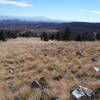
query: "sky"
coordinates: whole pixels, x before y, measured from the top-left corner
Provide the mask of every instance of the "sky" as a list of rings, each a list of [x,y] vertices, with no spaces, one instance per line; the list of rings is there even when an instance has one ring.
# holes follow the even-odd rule
[[[15,16],[32,17],[41,16],[53,19],[56,19],[68,21],[78,21],[95,22],[100,22],[100,0],[0,0],[0,16]]]

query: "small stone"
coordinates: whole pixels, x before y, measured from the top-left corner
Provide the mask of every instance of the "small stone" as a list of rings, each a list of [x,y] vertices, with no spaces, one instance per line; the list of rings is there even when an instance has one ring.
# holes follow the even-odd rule
[[[73,91],[72,89],[71,93],[70,100],[96,100],[95,95],[95,94],[91,89],[81,86],[76,87]]]
[[[75,53],[78,55],[82,57],[84,56],[83,52],[80,50],[79,50]]]
[[[40,87],[40,83],[37,81],[35,81],[31,83],[31,88],[39,88]]]
[[[31,83],[31,88],[42,88],[42,89],[47,87],[47,84],[46,79],[47,78],[44,77],[40,78],[40,80],[36,80]]]
[[[95,58],[90,59],[94,62],[96,62],[98,60]]]
[[[10,74],[14,74],[15,72],[15,70],[14,69],[10,69],[9,72]]]
[[[97,72],[100,72],[100,68],[96,67],[93,67],[93,70]]]

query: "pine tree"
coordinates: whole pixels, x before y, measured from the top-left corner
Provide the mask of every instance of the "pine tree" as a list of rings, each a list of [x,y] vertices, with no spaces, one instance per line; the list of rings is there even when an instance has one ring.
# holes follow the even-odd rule
[[[82,41],[80,33],[76,38],[76,41]]]
[[[41,40],[48,41],[48,36],[46,32],[43,32],[41,35]]]
[[[67,41],[71,39],[71,31],[69,27],[67,27],[64,32],[63,39],[63,40]]]
[[[100,33],[99,31],[96,35],[96,39],[99,40],[100,40]]]
[[[2,30],[0,32],[0,40],[6,41],[7,40],[7,36],[6,31]]]

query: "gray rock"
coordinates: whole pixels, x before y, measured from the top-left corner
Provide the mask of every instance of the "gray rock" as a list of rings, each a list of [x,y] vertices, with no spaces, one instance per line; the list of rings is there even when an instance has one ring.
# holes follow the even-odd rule
[[[95,94],[91,89],[81,86],[76,87],[74,90],[71,91],[70,100],[96,100],[95,95]]]
[[[41,86],[39,82],[37,81],[33,81],[31,84],[31,88],[40,88]]]
[[[95,58],[91,58],[92,61],[95,62],[98,60]]]
[[[97,67],[93,67],[93,70],[99,73],[100,72],[100,68]]]
[[[79,50],[75,53],[79,56],[82,57],[84,57],[84,55],[83,51]]]
[[[10,69],[9,72],[10,74],[14,74],[15,72],[15,70],[14,69]]]
[[[32,82],[31,84],[31,88],[42,88],[42,89],[47,87],[47,81],[45,77],[43,77],[38,80]]]

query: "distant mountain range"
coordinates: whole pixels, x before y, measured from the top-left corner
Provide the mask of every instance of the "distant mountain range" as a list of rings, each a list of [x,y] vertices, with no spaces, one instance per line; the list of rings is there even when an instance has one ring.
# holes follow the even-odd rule
[[[36,17],[30,18],[32,17],[27,18],[23,17],[23,18],[21,17],[17,18],[19,17],[15,17],[7,16],[9,17],[5,16],[1,16],[0,19],[0,29],[9,29],[14,30],[12,29],[17,30],[30,30],[28,29],[38,30],[43,29],[41,30],[45,31],[45,29],[50,30],[59,30],[61,31],[68,27],[70,28],[73,33],[75,33],[75,35],[80,33],[88,31],[91,32],[100,32],[100,23],[96,23],[80,22],[67,22],[67,21],[65,22],[57,20],[53,20],[43,17]]]
[[[43,17],[43,16],[36,16],[36,17],[20,17],[20,16],[0,16],[0,20],[22,20],[22,21],[34,21],[34,22],[58,22],[59,23],[59,22],[65,22],[65,21],[62,20],[50,19],[51,18]],[[66,22],[68,22],[66,21]]]

